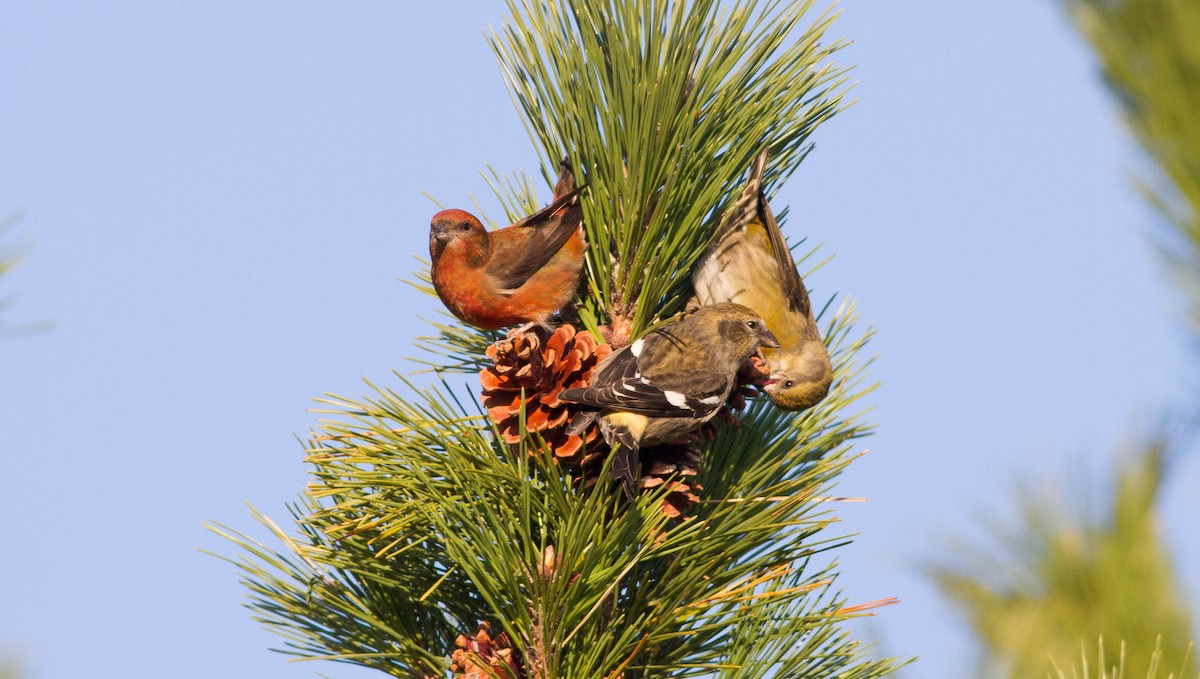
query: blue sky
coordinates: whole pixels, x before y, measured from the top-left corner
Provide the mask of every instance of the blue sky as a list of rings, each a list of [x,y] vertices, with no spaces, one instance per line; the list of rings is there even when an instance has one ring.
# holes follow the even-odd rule
[[[7,2],[0,9],[0,213],[24,209],[16,235],[34,243],[25,266],[0,284],[0,297],[16,297],[8,323],[53,321],[52,330],[0,342],[0,458],[4,471],[0,592],[0,656],[17,655],[31,679],[250,676],[262,677],[376,676],[350,667],[291,662],[267,649],[278,640],[250,622],[233,569],[196,549],[231,551],[200,525],[209,519],[251,528],[245,501],[278,518],[306,482],[298,436],[315,420],[309,399],[325,392],[363,394],[362,376],[390,384],[390,369],[412,370],[410,340],[438,307],[398,282],[424,251],[432,196],[468,208],[471,194],[498,215],[478,168],[535,170],[537,162],[481,32],[504,14],[500,1],[458,3],[174,2]],[[816,132],[817,149],[778,195],[777,208],[791,204],[790,238],[807,237],[837,257],[808,281],[818,299],[835,292],[858,299],[864,320],[878,328],[874,436],[837,491],[872,501],[840,508],[859,541],[840,554],[844,592],[855,602],[898,595],[902,601],[858,629],[893,653],[923,656],[909,677],[963,677],[972,659],[962,624],[917,573],[919,563],[946,553],[953,537],[980,538],[978,516],[1012,517],[1018,479],[1058,479],[1046,489],[1068,500],[1083,481],[1104,479],[1116,448],[1149,428],[1164,405],[1185,405],[1195,363],[1184,349],[1183,309],[1149,244],[1158,224],[1130,187],[1141,162],[1097,76],[1095,61],[1052,2],[918,3],[847,0],[832,33],[855,41],[838,59],[854,69],[856,105]],[[1187,519],[1200,514],[1200,466],[1193,455],[1178,466],[1167,490],[1163,521],[1194,596],[1200,589],[1200,548]]]

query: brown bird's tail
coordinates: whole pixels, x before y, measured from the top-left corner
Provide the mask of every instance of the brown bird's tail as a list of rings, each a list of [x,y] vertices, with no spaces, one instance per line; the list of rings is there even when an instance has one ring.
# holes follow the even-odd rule
[[[606,439],[612,444],[617,444],[613,453],[614,457],[611,469],[613,476],[621,481],[626,498],[632,501],[635,496],[639,470],[640,446],[628,430],[623,427],[618,427],[607,428],[602,425]]]
[[[613,460],[611,471],[614,477],[621,480],[623,489],[628,499],[632,500],[635,496],[639,470],[640,446],[628,429],[622,426],[610,424],[607,420],[600,420],[601,435],[613,450]],[[598,410],[582,410],[574,414],[566,430],[569,435],[582,435],[585,430],[595,422],[600,414]],[[560,391],[560,399],[566,391],[583,391],[580,389]]]

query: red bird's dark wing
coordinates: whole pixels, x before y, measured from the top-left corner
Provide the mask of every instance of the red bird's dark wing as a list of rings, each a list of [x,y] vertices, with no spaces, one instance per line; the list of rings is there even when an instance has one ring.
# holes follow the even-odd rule
[[[582,209],[578,201],[578,194],[585,187],[580,187],[553,201],[546,207],[510,226],[490,234],[493,240],[493,252],[486,267],[486,274],[493,279],[499,288],[509,290],[517,289],[549,262],[577,231],[582,221]]]

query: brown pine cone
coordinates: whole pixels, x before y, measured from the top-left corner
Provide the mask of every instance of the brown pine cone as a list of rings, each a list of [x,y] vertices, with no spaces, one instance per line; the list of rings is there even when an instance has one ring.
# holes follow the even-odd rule
[[[660,507],[661,511],[671,518],[680,518],[700,499],[698,493],[703,489],[696,479],[703,459],[699,449],[687,442],[677,442],[648,449],[643,453],[648,459],[643,460],[639,487],[643,489],[657,488],[666,483],[671,484],[670,491]]]
[[[612,351],[611,346],[598,342],[588,331],[577,332],[573,326],[564,323],[547,336],[540,326],[524,332],[512,329],[507,337],[490,345],[485,353],[494,363],[481,371],[482,401],[506,442],[513,445],[521,440],[520,410],[524,396],[527,431],[538,431],[559,460],[571,467],[577,466],[582,457],[584,440],[590,443],[598,438],[598,427],[592,426],[583,436],[569,435],[565,431],[572,413],[567,404],[557,400],[557,394],[567,388],[584,386],[598,363]]]
[[[519,652],[513,646],[506,632],[493,637],[491,625],[483,620],[473,638],[460,635],[455,642],[456,648],[451,655],[451,670],[455,679],[490,679],[494,675],[510,679],[523,679],[525,675]]]
[[[699,492],[703,490],[697,479],[703,459],[701,452],[694,442],[699,436],[693,435],[676,442],[640,449],[638,489],[658,489],[666,483],[672,484],[671,490],[659,508],[670,518],[681,518],[699,499]],[[605,458],[611,451],[602,439],[588,446],[588,454],[581,462],[579,470],[573,473],[574,477],[587,476],[586,486],[590,488],[597,480]]]

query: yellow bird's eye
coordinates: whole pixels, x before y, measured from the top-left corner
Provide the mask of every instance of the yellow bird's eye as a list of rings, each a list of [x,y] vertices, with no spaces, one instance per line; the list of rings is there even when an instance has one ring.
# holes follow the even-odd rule
[[[786,388],[790,388],[794,386],[795,384],[793,380],[786,380],[784,386]]]

